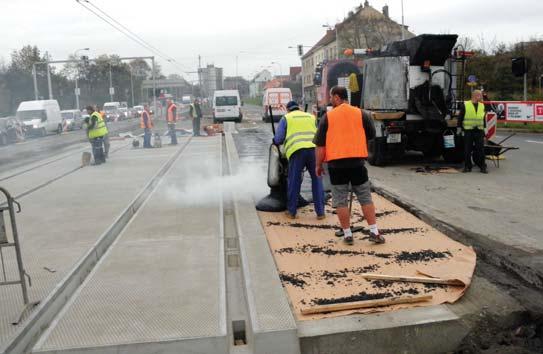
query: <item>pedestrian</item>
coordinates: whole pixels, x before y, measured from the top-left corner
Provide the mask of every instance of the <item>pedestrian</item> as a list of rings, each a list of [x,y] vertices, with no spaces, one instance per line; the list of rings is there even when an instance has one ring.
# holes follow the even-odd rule
[[[461,107],[460,114],[458,118],[458,128],[462,129],[464,133],[464,141],[465,145],[464,156],[464,166],[463,173],[471,172],[472,168],[472,155],[473,161],[480,169],[481,173],[487,174],[488,172],[485,160],[484,147],[486,120],[485,122],[485,106],[482,102],[482,93],[479,89],[472,92],[471,100],[465,101],[463,106]]]
[[[153,127],[153,123],[152,119],[151,114],[149,111],[149,106],[146,104],[142,113],[140,119],[140,128],[144,129],[144,135],[143,148],[152,148],[151,143],[151,130]]]
[[[317,129],[315,116],[300,110],[298,104],[294,101],[290,101],[286,107],[288,112],[280,121],[273,142],[277,145],[283,144],[288,162],[287,205],[287,209],[286,214],[289,219],[296,219],[297,207],[301,186],[303,179],[303,169],[306,168],[311,176],[313,201],[318,220],[325,218],[323,185],[321,178],[316,175],[315,145],[313,142]]]
[[[167,117],[167,123],[169,132],[171,139],[171,145],[176,145],[178,144],[176,132],[177,110],[177,106],[171,101],[173,100],[168,100]]]
[[[316,175],[321,176],[325,173],[323,163],[327,163],[331,186],[333,202],[333,206],[336,210],[343,233],[344,241],[348,244],[353,244],[353,237],[350,222],[349,197],[351,193],[355,193],[362,208],[363,215],[369,226],[370,231],[369,240],[375,243],[384,243],[385,239],[379,232],[376,222],[375,207],[372,200],[370,184],[367,170],[365,166],[365,160],[368,156],[367,145],[367,139],[375,138],[375,130],[371,117],[371,113],[352,106],[348,103],[348,93],[346,87],[334,86],[330,92],[330,98],[333,108],[321,118],[316,136],[314,141],[316,145]]]
[[[190,109],[189,114],[193,121],[193,136],[200,136],[200,121],[202,117],[201,105],[198,99],[196,99],[193,104],[190,105]]]
[[[108,130],[102,117],[99,112],[95,111],[92,106],[88,106],[86,109],[90,117],[85,118],[85,122],[87,129],[87,135],[92,147],[92,151],[94,159],[94,165],[99,165],[106,162],[103,149],[103,137],[108,134]]]
[[[108,159],[109,157],[110,143],[109,137],[109,133],[108,133],[103,137],[104,151],[104,155],[105,159]],[[106,128],[108,128],[105,116],[105,112],[99,110],[97,105],[95,105],[95,111],[100,113],[98,114],[100,114],[103,121],[106,126]]]

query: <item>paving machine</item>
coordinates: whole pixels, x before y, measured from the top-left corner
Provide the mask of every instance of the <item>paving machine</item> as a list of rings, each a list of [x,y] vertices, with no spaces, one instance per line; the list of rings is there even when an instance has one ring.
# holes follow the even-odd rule
[[[361,106],[373,112],[373,118],[376,129],[376,138],[368,142],[369,164],[383,166],[391,159],[400,159],[407,150],[421,151],[427,159],[438,158],[441,154],[446,162],[458,163],[463,161],[463,141],[456,131],[456,120],[453,115],[456,111],[455,82],[457,77],[464,74],[457,74],[456,55],[451,56],[457,40],[458,35],[438,35],[424,34],[410,39],[393,42],[381,49],[367,53],[363,63],[363,82]]]

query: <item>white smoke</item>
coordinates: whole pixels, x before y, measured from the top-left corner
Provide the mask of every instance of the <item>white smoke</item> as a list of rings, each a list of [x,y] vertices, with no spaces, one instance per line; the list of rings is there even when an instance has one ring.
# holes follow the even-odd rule
[[[267,185],[267,166],[255,161],[245,161],[241,163],[239,169],[235,174],[231,175],[218,176],[218,161],[203,160],[193,164],[185,164],[181,173],[176,178],[177,181],[170,184],[165,190],[165,198],[181,206],[201,206],[214,205],[217,203],[221,193],[225,201],[229,201],[235,196],[240,195],[251,196],[254,200],[258,200],[264,196],[270,191]],[[226,170],[226,165],[222,167]]]

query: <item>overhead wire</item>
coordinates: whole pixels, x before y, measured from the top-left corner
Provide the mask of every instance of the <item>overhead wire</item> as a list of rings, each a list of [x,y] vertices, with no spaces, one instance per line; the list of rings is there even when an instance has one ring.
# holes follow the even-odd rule
[[[184,73],[188,74],[188,70],[181,65],[173,58],[162,52],[153,46],[123,25],[118,21],[113,18],[88,0],[76,0],[77,3],[93,14],[130,39],[159,57],[165,60],[171,64],[175,66]],[[88,4],[97,10],[94,10],[85,4]]]

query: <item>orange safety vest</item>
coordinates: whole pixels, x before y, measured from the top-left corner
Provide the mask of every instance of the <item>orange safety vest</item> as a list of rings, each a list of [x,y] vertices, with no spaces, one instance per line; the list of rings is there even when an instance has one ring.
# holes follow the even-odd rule
[[[151,116],[148,112],[144,110],[141,115],[140,120],[140,128],[148,128],[153,128],[153,122]],[[144,118],[144,114],[147,115],[148,119],[148,126],[146,127],[145,124]]]
[[[328,124],[328,128],[326,136],[326,150],[325,161],[329,161],[348,158],[367,158],[368,156],[366,137],[365,132],[363,127],[362,114],[361,110],[348,104],[342,104],[327,113]]]
[[[167,120],[169,123],[173,123],[177,121],[177,117],[174,115],[173,110],[175,108],[176,108],[175,104],[172,104],[168,107],[167,112]]]

